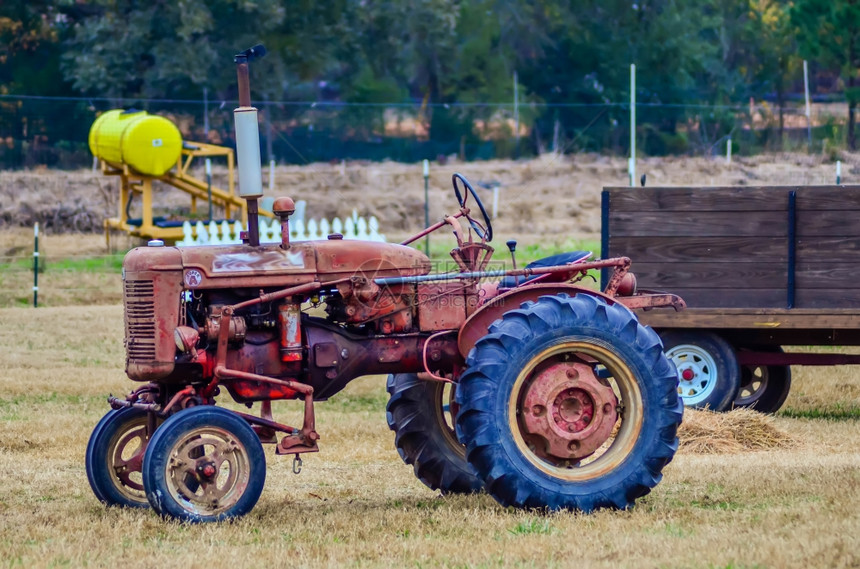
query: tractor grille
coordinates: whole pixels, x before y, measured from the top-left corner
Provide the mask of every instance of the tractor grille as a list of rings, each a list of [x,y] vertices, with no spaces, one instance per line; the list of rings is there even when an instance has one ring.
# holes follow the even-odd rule
[[[127,357],[129,361],[150,362],[156,360],[156,334],[154,284],[152,280],[126,280],[124,284],[124,293]]]

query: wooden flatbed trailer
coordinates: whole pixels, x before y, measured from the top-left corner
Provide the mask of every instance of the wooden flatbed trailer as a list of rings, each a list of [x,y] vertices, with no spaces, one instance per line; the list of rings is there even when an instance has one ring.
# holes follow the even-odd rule
[[[679,390],[687,405],[722,410],[744,405],[765,412],[774,412],[783,404],[790,388],[790,365],[836,365],[860,363],[860,356],[826,353],[784,353],[782,346],[860,346],[860,186],[781,187],[647,188],[606,188],[602,195],[602,256],[630,256],[640,289],[658,289],[681,295],[689,307],[683,312],[653,311],[640,314],[640,320],[658,330],[667,353],[679,369]]]

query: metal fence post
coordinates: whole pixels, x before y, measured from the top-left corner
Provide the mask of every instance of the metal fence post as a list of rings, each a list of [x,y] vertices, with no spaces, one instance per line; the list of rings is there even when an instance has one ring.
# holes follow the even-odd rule
[[[34,241],[33,264],[33,302],[34,308],[38,306],[38,289],[39,291],[38,282],[39,258],[39,224],[37,221],[34,225]]]
[[[424,189],[425,205],[424,203],[425,225],[425,229],[430,226],[429,221],[429,161],[424,158],[423,165]],[[425,255],[429,256],[430,238],[429,233],[425,239]]]

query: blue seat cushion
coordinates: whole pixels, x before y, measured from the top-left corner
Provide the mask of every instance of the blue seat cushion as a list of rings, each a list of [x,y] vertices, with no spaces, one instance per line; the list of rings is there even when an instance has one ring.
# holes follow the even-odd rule
[[[591,252],[585,251],[572,251],[558,254],[536,260],[526,265],[526,268],[536,268],[556,266],[575,263],[587,258],[591,255]],[[512,288],[516,286],[516,279],[512,276],[507,276],[502,279],[499,284],[499,288]],[[527,277],[520,277],[519,284],[522,284],[538,277],[540,275],[534,275]]]

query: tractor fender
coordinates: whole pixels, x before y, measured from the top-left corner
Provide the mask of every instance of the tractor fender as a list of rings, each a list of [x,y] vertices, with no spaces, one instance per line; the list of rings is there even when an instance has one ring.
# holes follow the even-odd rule
[[[560,283],[547,283],[520,287],[493,298],[482,305],[464,321],[458,332],[458,350],[465,359],[469,352],[479,339],[486,335],[491,324],[506,312],[519,307],[527,301],[535,301],[542,296],[564,294],[571,296],[582,294],[600,298],[610,305],[618,303],[616,299],[601,292],[575,285]]]

